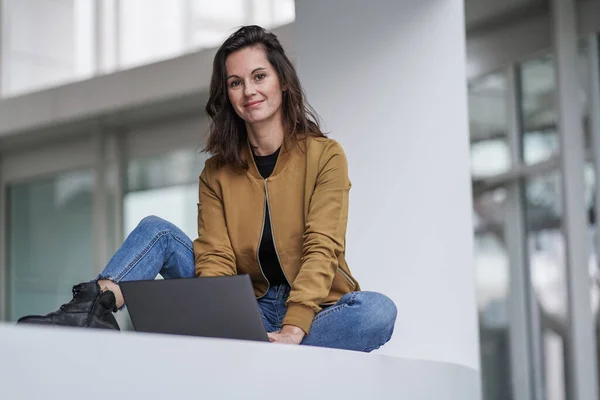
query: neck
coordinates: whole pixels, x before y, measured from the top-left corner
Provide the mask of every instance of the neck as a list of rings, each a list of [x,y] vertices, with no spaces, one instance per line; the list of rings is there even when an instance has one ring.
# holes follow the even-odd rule
[[[257,124],[250,124],[246,123],[246,128],[249,140],[255,154],[259,156],[263,156],[272,154],[280,148],[284,139],[284,131],[281,119],[276,117],[273,121],[267,121]]]

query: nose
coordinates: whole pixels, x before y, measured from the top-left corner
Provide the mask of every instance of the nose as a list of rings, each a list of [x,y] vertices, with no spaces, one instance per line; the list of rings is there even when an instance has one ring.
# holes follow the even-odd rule
[[[255,87],[254,86],[252,82],[251,82],[244,84],[244,94],[246,97],[250,97],[256,93]]]

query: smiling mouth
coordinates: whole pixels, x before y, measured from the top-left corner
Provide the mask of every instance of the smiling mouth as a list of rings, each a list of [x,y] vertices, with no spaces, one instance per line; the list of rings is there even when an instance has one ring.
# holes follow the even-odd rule
[[[251,102],[246,104],[245,107],[250,108],[254,107],[262,103],[265,100],[259,100],[261,101],[257,101]]]

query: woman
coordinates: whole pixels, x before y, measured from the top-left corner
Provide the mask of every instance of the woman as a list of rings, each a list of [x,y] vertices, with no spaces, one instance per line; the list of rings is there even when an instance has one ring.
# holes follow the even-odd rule
[[[392,335],[397,310],[390,299],[379,293],[361,291],[345,260],[345,241],[350,183],[347,173],[347,162],[342,147],[321,132],[314,113],[305,102],[297,75],[275,35],[257,26],[247,26],[241,28],[226,40],[215,56],[206,112],[212,121],[206,151],[212,154],[200,176],[198,212],[198,237],[193,243],[177,226],[156,217],[146,217],[129,236],[96,281],[76,285],[73,290],[73,299],[55,312],[44,316],[28,316],[20,319],[19,323],[54,324],[119,329],[112,313],[125,305],[118,285],[119,281],[153,279],[160,273],[166,279],[246,274],[250,275],[270,341],[278,343],[298,344],[348,349],[368,352],[386,343]]]

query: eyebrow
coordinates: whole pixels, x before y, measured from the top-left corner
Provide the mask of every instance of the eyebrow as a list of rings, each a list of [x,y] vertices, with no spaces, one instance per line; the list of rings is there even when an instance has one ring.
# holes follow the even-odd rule
[[[256,73],[256,72],[261,70],[265,70],[268,69],[264,67],[260,67],[255,69],[250,73],[252,74]],[[231,78],[239,78],[239,76],[235,75],[230,75],[225,79],[229,80]]]

